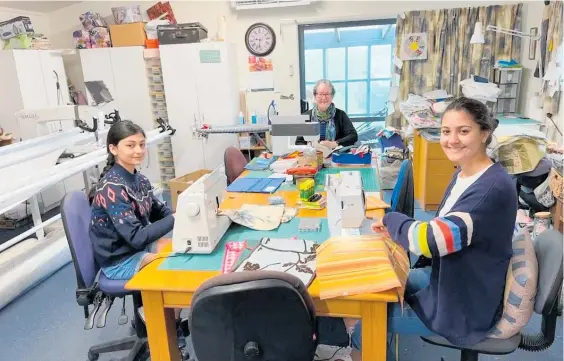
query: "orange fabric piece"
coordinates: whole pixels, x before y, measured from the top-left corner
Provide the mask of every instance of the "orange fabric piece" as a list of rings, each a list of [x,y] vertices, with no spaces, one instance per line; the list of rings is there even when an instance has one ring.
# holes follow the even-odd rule
[[[323,299],[379,292],[395,289],[402,304],[410,264],[406,251],[400,246],[384,235],[375,234],[356,237],[333,237],[322,243],[317,250],[316,269],[317,277],[320,284],[320,298]]]
[[[367,211],[370,210],[383,209],[390,208],[390,205],[383,201],[380,197],[374,196],[367,196],[365,197],[366,203],[365,201]]]

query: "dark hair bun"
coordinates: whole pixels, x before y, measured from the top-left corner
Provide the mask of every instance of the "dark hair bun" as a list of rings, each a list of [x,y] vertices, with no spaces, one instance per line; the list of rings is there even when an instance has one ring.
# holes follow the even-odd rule
[[[448,106],[443,115],[450,111],[464,111],[471,116],[474,121],[479,125],[481,130],[490,132],[489,136],[485,145],[489,145],[492,139],[493,133],[499,124],[499,120],[494,117],[486,105],[480,101],[472,98],[461,97],[456,99]]]

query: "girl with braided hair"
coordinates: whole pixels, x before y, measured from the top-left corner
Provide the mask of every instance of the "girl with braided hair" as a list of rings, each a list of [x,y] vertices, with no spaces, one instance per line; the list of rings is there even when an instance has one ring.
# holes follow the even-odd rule
[[[135,168],[143,162],[146,152],[146,137],[142,128],[130,121],[120,121],[111,126],[107,136],[107,146],[108,158],[98,183],[93,191],[90,235],[93,245],[95,259],[107,278],[117,280],[128,280],[142,268],[154,259],[160,248],[159,240],[173,229],[174,217],[171,210],[163,203],[154,197],[151,184],[147,178],[139,173]]]

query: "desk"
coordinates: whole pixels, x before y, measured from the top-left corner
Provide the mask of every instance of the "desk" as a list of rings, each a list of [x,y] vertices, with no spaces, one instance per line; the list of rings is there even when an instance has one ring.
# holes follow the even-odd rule
[[[127,283],[126,288],[130,290],[140,290],[142,295],[151,357],[152,361],[176,361],[180,359],[177,345],[174,313],[173,308],[186,308],[190,306],[193,295],[200,285],[211,278],[220,274],[220,271],[164,270],[159,268],[164,259],[159,259],[146,266],[131,280]],[[393,291],[323,300],[319,298],[320,291],[318,282],[315,278],[308,290],[314,300],[317,313],[320,316],[359,318],[363,320],[362,334],[363,354],[363,361],[386,361],[387,303],[398,301],[397,296]],[[230,193],[220,207],[221,209],[236,208],[245,203],[266,204],[269,195]],[[295,204],[297,197],[297,191],[278,191],[276,195],[283,196],[289,205]],[[326,217],[326,210],[317,211],[311,210],[300,210],[298,217]],[[384,210],[371,211],[371,216],[383,217]]]

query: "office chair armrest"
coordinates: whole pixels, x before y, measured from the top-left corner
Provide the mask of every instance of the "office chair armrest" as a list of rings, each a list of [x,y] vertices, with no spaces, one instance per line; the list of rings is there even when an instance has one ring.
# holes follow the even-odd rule
[[[548,314],[542,314],[541,332],[534,334],[522,334],[522,338],[519,347],[521,349],[532,352],[543,351],[550,347],[553,343],[555,338],[555,334],[558,315],[558,296],[557,298]]]

